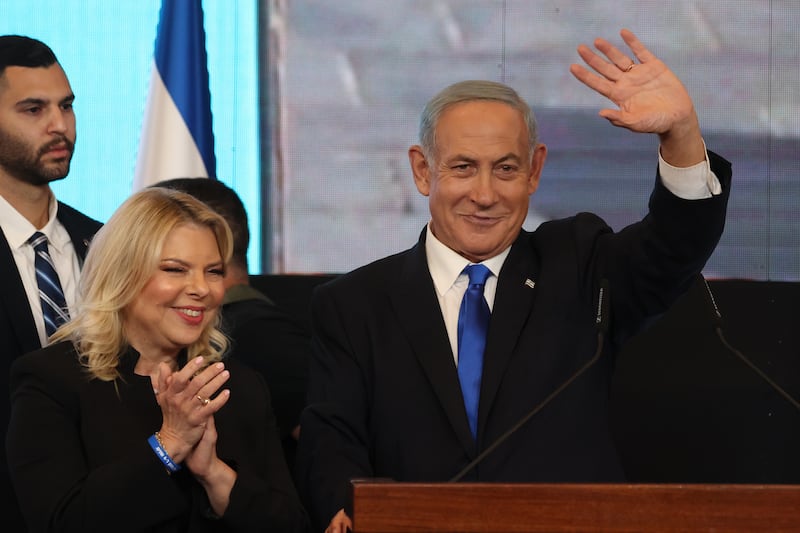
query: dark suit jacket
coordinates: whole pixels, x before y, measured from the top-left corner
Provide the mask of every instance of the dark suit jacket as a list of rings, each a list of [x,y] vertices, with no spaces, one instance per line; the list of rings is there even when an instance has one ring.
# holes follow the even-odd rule
[[[0,353],[0,424],[4,438],[9,416],[9,399],[8,381],[9,369],[13,361],[23,354],[40,348],[40,342],[26,294],[11,251],[4,235],[0,229],[0,270],[3,274],[0,286],[0,345],[3,349]],[[66,228],[80,261],[85,257],[89,243],[101,224],[65,204],[59,202],[57,218]],[[2,439],[3,459],[0,463],[0,507],[0,515],[10,531],[23,531],[22,519],[12,493],[5,458],[5,438]]]
[[[146,440],[161,426],[162,418],[149,377],[133,374],[138,355],[133,349],[124,354],[119,368],[123,378],[115,382],[89,380],[70,342],[61,342],[17,359],[11,370],[12,409],[8,435],[9,469],[30,531],[86,532],[115,531],[145,532],[304,531],[307,521],[284,461],[266,386],[261,376],[233,360],[225,361],[231,375],[224,387],[232,390],[228,403],[215,415],[218,456],[237,471],[238,477],[231,493],[229,507],[221,519],[208,518],[209,502],[201,486],[186,468],[170,476]]]
[[[355,477],[386,477],[401,481],[447,481],[537,405],[594,355],[597,347],[596,310],[601,279],[608,280],[611,303],[611,327],[602,358],[466,476],[466,480],[514,482],[585,482],[622,480],[622,474],[608,427],[607,399],[615,349],[647,319],[665,310],[691,283],[712,252],[722,233],[730,179],[730,164],[710,152],[712,168],[723,184],[724,194],[705,200],[685,201],[670,194],[658,178],[645,219],[614,234],[601,219],[588,213],[543,224],[535,232],[520,232],[500,272],[486,346],[480,399],[477,443],[471,438],[451,349],[427,264],[423,237],[414,248],[371,264],[318,288],[313,299],[314,356],[310,365],[309,404],[303,415],[296,470],[300,490],[318,526],[324,527],[339,508],[346,507],[348,480]]]
[[[296,447],[296,442],[291,432],[300,423],[300,414],[304,406],[307,386],[308,361],[311,350],[311,334],[300,322],[292,318],[268,298],[250,285],[237,285],[227,290],[222,309],[223,328],[232,343],[229,357],[243,361],[262,374],[268,385],[287,463],[293,466]]]

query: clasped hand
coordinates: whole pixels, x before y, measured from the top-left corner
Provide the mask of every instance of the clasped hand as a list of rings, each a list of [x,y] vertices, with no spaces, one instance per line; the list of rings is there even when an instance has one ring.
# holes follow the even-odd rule
[[[216,432],[213,416],[229,399],[231,393],[227,389],[217,393],[230,376],[223,363],[216,362],[201,370],[204,361],[200,356],[187,363],[180,371],[173,371],[163,362],[159,366],[157,401],[162,411],[163,420],[160,435],[164,447],[176,463],[184,462],[191,472],[198,476],[204,476],[216,460]]]

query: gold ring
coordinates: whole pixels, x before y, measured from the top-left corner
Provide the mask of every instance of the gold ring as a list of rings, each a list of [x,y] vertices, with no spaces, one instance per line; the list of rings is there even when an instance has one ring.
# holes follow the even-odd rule
[[[196,395],[196,397],[200,402],[204,407],[210,403],[210,399],[208,398],[204,398],[198,395]]]
[[[630,72],[636,65],[633,61],[625,70],[624,68],[624,72]]]

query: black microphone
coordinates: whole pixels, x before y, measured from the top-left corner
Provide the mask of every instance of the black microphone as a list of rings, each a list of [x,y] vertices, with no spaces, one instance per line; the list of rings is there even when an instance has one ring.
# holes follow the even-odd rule
[[[610,321],[609,284],[607,280],[602,278],[598,296],[595,324],[597,329],[597,347],[593,356],[582,366],[508,430],[494,441],[491,445],[483,450],[479,455],[447,482],[458,482],[512,435],[522,427],[573,382],[598,361],[601,356],[605,339],[605,335],[608,331]]]
[[[723,318],[710,287],[704,276],[699,274],[705,288],[706,299],[713,313],[713,324],[715,331],[723,346],[736,356],[768,384],[772,389],[778,393],[800,412],[800,403],[775,382],[764,372],[740,351],[728,343],[722,331]]]

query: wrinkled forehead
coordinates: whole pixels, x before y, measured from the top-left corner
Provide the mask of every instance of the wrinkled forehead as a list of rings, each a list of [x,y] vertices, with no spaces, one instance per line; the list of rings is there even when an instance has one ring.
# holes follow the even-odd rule
[[[456,103],[444,109],[437,122],[435,132],[437,148],[442,148],[441,143],[448,144],[452,142],[502,143],[519,144],[524,147],[528,145],[529,135],[522,113],[506,103],[486,100],[478,100]]]

